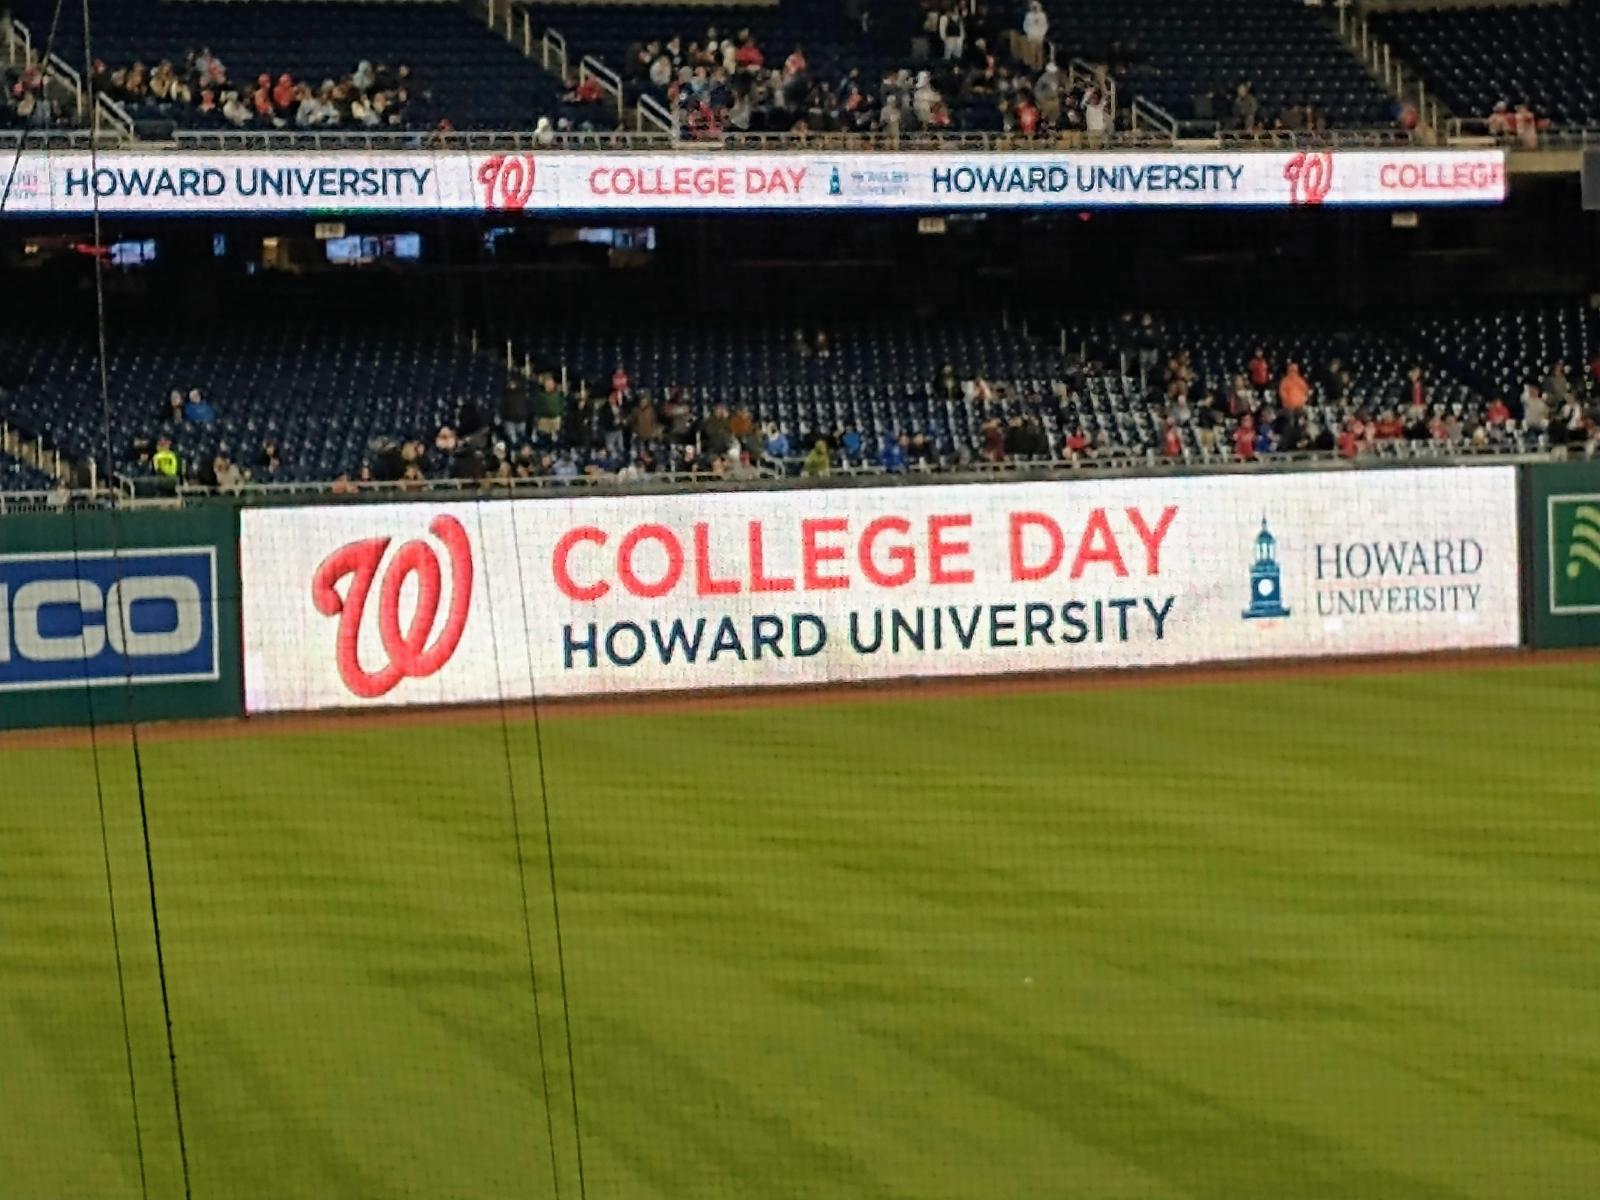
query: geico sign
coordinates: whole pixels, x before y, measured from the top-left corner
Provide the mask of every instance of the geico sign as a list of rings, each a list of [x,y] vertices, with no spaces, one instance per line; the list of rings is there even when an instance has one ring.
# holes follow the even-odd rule
[[[197,550],[0,557],[0,691],[70,686],[217,679],[214,550]]]

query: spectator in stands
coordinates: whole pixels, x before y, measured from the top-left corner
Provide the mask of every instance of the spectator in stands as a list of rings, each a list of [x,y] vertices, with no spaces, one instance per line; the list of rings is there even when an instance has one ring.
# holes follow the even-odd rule
[[[701,425],[700,436],[703,451],[713,456],[721,456],[728,453],[735,440],[731,431],[730,415],[725,405],[715,405]]]
[[[1182,457],[1183,453],[1181,437],[1176,423],[1169,419],[1164,424],[1162,435],[1162,455],[1170,461],[1174,461]]]
[[[981,438],[981,455],[987,462],[998,463],[1005,460],[1005,431],[998,417],[991,417],[983,422],[980,430]]]
[[[811,450],[807,455],[803,463],[802,471],[805,476],[812,478],[826,478],[830,473],[831,465],[828,447],[824,440],[819,439],[814,442]]]
[[[1107,132],[1111,122],[1111,115],[1105,95],[1098,86],[1092,84],[1084,89],[1081,105],[1084,121],[1084,130],[1088,135],[1097,136]]]
[[[1410,441],[1426,441],[1429,437],[1428,413],[1425,405],[1413,399],[1405,409],[1403,420],[1405,438]]]
[[[1240,418],[1233,435],[1235,457],[1246,460],[1253,460],[1256,456],[1257,432],[1254,417],[1247,412]]]
[[[907,465],[907,457],[903,438],[891,433],[883,436],[878,465],[886,472],[897,473],[904,471]]]
[[[217,416],[213,407],[205,401],[199,388],[191,388],[183,407],[184,419],[192,424],[207,425],[215,423]]]
[[[1262,347],[1257,346],[1247,366],[1247,373],[1250,384],[1258,390],[1268,387],[1271,377],[1271,370]]]
[[[665,429],[651,394],[647,391],[641,390],[636,404],[629,414],[628,418],[629,428],[636,446],[640,443],[654,443],[661,440],[665,433]]]
[[[1502,430],[1511,418],[1510,410],[1502,398],[1494,396],[1485,408],[1484,417],[1485,423],[1490,427],[1491,431]]]
[[[950,6],[938,17],[938,32],[944,47],[944,57],[947,62],[960,62],[965,52],[965,20],[958,6]]]
[[[212,470],[215,480],[215,486],[226,492],[241,492],[244,482],[244,473],[229,457],[224,450],[213,459]]]
[[[164,436],[158,439],[156,450],[151,459],[152,470],[158,478],[174,483],[178,481],[181,468],[180,458],[173,448],[171,439]]]
[[[1232,112],[1236,129],[1247,132],[1255,129],[1258,121],[1259,103],[1253,92],[1251,81],[1240,82],[1236,90],[1232,105]]]
[[[1486,122],[1488,135],[1502,139],[1508,139],[1514,134],[1514,124],[1506,101],[1502,100],[1496,103]]]
[[[1279,385],[1278,394],[1283,408],[1290,411],[1298,411],[1304,409],[1309,397],[1309,386],[1301,373],[1298,363],[1290,362]]]
[[[1146,376],[1153,375],[1160,362],[1161,350],[1161,336],[1151,313],[1146,312],[1141,315],[1135,336],[1140,372]]]
[[[268,439],[263,444],[258,457],[257,465],[260,470],[269,473],[275,473],[283,467],[278,444],[275,439]]]
[[[193,61],[193,77],[197,85],[202,86],[208,85],[217,86],[227,83],[227,74],[225,66],[209,47],[205,47]]]
[[[1568,369],[1564,362],[1557,361],[1551,364],[1543,383],[1543,390],[1553,404],[1560,408],[1573,395]]]
[[[598,427],[608,458],[615,462],[620,461],[625,457],[629,430],[629,414],[624,398],[627,390],[613,387],[598,413]]]
[[[1336,441],[1336,447],[1339,454],[1342,458],[1353,459],[1359,455],[1361,447],[1360,422],[1353,417],[1344,422]]]
[[[1059,125],[1061,110],[1061,89],[1058,64],[1050,61],[1033,84],[1033,96],[1038,108],[1041,120],[1052,129]]]
[[[1529,382],[1525,387],[1521,399],[1523,425],[1529,433],[1537,435],[1545,433],[1549,424],[1549,407],[1539,386]]]
[[[560,436],[563,416],[567,407],[567,398],[561,391],[554,375],[547,371],[542,375],[540,387],[532,400],[531,411],[537,432],[543,438],[552,440]]]
[[[1022,36],[1019,55],[1027,66],[1036,71],[1041,69],[1046,59],[1046,43],[1050,26],[1049,18],[1040,0],[1029,0],[1029,4],[1022,21]]]
[[[775,423],[769,423],[765,432],[764,457],[769,464],[779,466],[790,456],[791,451],[789,438],[784,428]]]
[[[271,90],[271,97],[275,111],[281,115],[286,115],[296,101],[296,84],[289,73],[281,73]]]
[[[1518,145],[1523,149],[1533,150],[1538,148],[1538,139],[1539,123],[1534,114],[1527,104],[1518,104],[1513,115],[1513,124]]]
[[[854,422],[847,424],[837,440],[843,458],[847,464],[861,461],[864,456],[864,439],[859,429]]]
[[[252,112],[237,91],[230,90],[223,93],[222,113],[225,120],[231,125],[237,128],[242,128],[250,124],[253,118]]]
[[[1561,405],[1555,421],[1549,431],[1553,443],[1571,446],[1580,444],[1586,439],[1586,417],[1583,406],[1575,396],[1570,395]]]
[[[501,431],[511,444],[520,444],[526,440],[531,416],[531,402],[523,380],[513,374],[508,374],[502,387],[498,411]]]
[[[1373,426],[1373,436],[1378,440],[1391,441],[1401,439],[1405,433],[1404,423],[1398,415],[1391,409],[1385,409],[1380,412],[1376,421]]]

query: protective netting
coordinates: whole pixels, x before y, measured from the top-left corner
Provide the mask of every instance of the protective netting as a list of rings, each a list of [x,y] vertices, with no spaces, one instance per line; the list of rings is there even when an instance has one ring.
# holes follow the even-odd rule
[[[1596,931],[1600,926],[1596,787],[1577,750],[1600,721],[1592,664],[1276,670],[932,685],[871,692],[768,692],[548,702],[528,696],[529,646],[555,638],[548,606],[486,608],[492,664],[474,676],[484,704],[164,723],[162,685],[103,676],[96,630],[126,646],[183,627],[184,554],[198,518],[42,517],[78,548],[53,558],[35,548],[38,526],[3,522],[9,671],[51,672],[43,641],[78,648],[75,728],[29,732],[58,694],[0,690],[0,1038],[6,1114],[0,1169],[7,1197],[155,1197],[1580,1196],[1597,1180]],[[247,660],[260,610],[312,608],[311,582],[294,574],[251,583],[250,522],[246,513],[245,582],[224,564],[203,627],[231,651],[242,598]],[[19,608],[20,565],[70,562],[100,593]],[[479,554],[478,596],[495,600],[511,561]],[[356,510],[311,510],[300,536],[317,540]],[[105,604],[106,579],[146,580],[144,601]],[[299,652],[320,656],[338,618],[319,614]],[[384,640],[370,622],[358,655],[375,672]],[[435,506],[381,510],[420,532]],[[425,650],[453,596],[448,562]],[[493,502],[462,507],[480,530],[500,518]],[[401,587],[400,637],[422,582]]]

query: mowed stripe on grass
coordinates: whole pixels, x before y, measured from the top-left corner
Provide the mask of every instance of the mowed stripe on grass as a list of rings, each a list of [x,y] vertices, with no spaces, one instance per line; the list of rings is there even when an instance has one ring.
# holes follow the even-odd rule
[[[147,745],[144,769],[190,1171],[195,1196],[511,1197],[578,1193],[578,1155],[566,1042],[571,1034],[587,1193],[594,1197],[1591,1197],[1600,1191],[1600,782],[1585,755],[1600,721],[1593,666],[1519,670],[796,705],[554,721],[542,730],[569,1002],[563,1006],[533,727],[519,708],[510,723],[302,733]],[[5,748],[0,806],[0,1042],[7,1078],[0,1174],[7,1197],[137,1196],[139,1179],[97,814],[95,761],[86,750]],[[104,741],[100,754],[146,1170],[154,1196],[182,1191],[132,764],[124,740]]]

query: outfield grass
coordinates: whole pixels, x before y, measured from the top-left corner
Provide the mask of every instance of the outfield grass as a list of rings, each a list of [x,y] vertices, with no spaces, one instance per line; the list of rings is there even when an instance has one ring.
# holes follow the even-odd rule
[[[902,699],[546,721],[544,735],[569,1003],[563,1015],[531,724],[478,724],[146,744],[143,763],[194,1197],[502,1198],[580,1194],[566,1043],[571,1034],[587,1196],[600,1200],[780,1197],[1580,1198],[1600,1197],[1600,687],[1592,666],[951,699]],[[110,1200],[141,1195],[90,754],[0,745],[0,1194],[10,1200]],[[125,743],[101,756],[149,1195],[183,1195],[136,804]],[[523,825],[531,919],[524,925],[507,778]],[[542,1027],[535,1025],[527,946],[532,943]]]

